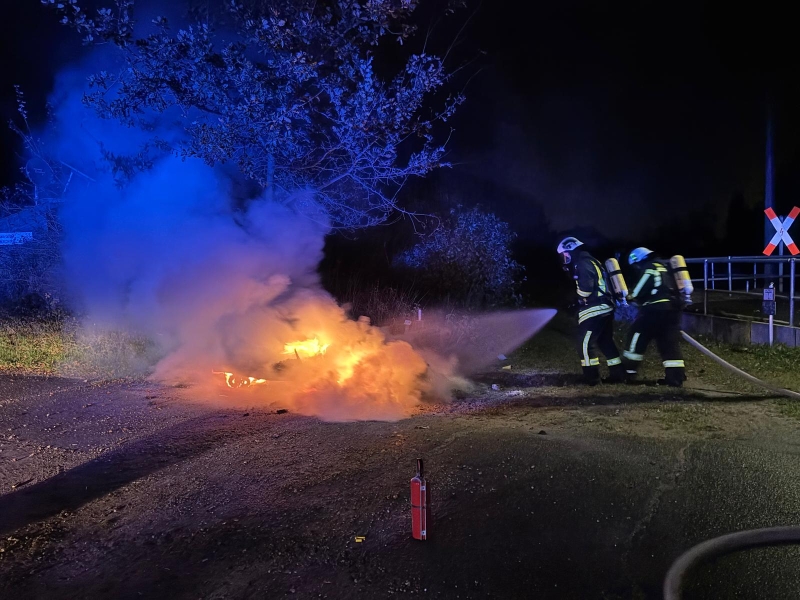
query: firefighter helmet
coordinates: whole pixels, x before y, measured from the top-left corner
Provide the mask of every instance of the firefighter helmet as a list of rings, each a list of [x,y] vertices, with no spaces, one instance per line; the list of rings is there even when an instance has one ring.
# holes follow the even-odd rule
[[[557,250],[558,253],[562,254],[566,252],[572,252],[578,247],[584,245],[581,241],[574,237],[565,237],[559,244]]]
[[[628,261],[629,265],[633,265],[640,262],[652,254],[653,254],[653,251],[647,248],[643,247],[638,247],[631,251],[628,257]]]

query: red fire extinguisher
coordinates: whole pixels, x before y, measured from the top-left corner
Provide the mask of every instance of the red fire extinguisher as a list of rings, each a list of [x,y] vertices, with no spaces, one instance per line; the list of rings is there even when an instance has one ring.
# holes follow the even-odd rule
[[[413,538],[419,540],[426,540],[429,516],[429,490],[424,476],[422,459],[417,459],[417,475],[411,479],[411,500],[412,534]]]

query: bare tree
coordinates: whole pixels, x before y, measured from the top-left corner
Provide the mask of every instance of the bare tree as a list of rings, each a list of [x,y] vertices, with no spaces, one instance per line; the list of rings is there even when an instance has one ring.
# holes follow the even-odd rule
[[[147,128],[149,114],[177,111],[187,136],[173,150],[215,164],[232,160],[246,176],[262,185],[268,195],[278,200],[297,190],[311,191],[337,227],[354,228],[378,224],[399,209],[396,195],[410,176],[423,176],[444,163],[447,128],[439,135],[439,124],[446,122],[463,99],[461,93],[447,95],[442,91],[450,76],[442,59],[424,51],[407,55],[395,70],[379,65],[378,50],[393,57],[414,32],[410,19],[418,4],[416,0],[229,0],[204,3],[204,11],[187,1],[190,26],[174,30],[166,18],[156,18],[149,25],[134,22],[134,0],[113,0],[113,7],[100,8],[94,16],[88,15],[77,0],[41,0],[59,12],[62,22],[76,28],[89,44],[113,44],[121,53],[125,66],[114,72],[103,71],[92,76],[86,102],[104,117],[117,119],[129,125]],[[149,150],[164,150],[164,141],[156,140]],[[206,9],[212,3],[218,11]]]

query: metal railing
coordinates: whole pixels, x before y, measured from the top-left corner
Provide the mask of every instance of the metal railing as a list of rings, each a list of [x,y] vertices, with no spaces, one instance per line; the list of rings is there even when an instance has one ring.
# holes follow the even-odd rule
[[[708,314],[709,293],[723,293],[756,297],[761,297],[762,293],[756,291],[762,282],[762,289],[770,283],[774,284],[776,289],[775,299],[787,300],[789,310],[788,323],[794,326],[796,291],[796,259],[792,257],[740,256],[687,258],[686,262],[689,267],[693,285],[703,284],[703,313]],[[702,265],[702,277],[695,277],[696,269],[692,269],[693,265]],[[788,295],[784,294],[784,289],[788,284]],[[721,266],[722,274],[718,275]],[[716,285],[721,282],[721,287]]]

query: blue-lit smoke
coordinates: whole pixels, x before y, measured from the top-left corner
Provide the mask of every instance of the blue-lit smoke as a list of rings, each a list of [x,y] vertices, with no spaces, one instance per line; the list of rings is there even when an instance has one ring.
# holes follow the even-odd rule
[[[457,359],[443,357],[432,347],[417,353],[405,340],[387,342],[382,332],[363,321],[352,321],[321,286],[316,270],[329,227],[324,214],[315,205],[312,194],[300,191],[278,203],[261,198],[233,169],[178,157],[169,151],[146,154],[147,167],[128,178],[111,170],[107,155],[135,156],[146,141],[155,138],[172,145],[184,135],[180,114],[148,115],[148,129],[128,128],[112,120],[102,120],[81,102],[88,74],[109,66],[108,56],[97,55],[79,67],[63,72],[51,97],[54,121],[40,135],[49,153],[75,170],[58,215],[63,226],[63,280],[71,304],[89,325],[143,334],[158,344],[162,357],[151,375],[160,382],[192,382],[194,395],[219,397],[226,380],[211,373],[222,371],[269,380],[243,396],[237,391],[226,393],[223,402],[277,402],[299,412],[334,419],[395,419],[411,414],[425,392],[444,393],[458,380],[452,376]],[[310,357],[294,352],[287,356],[286,343],[311,339],[327,348],[325,353]],[[530,324],[530,336],[553,315],[547,313]]]
[[[49,154],[75,171],[58,214],[63,226],[63,280],[69,302],[91,327],[140,333],[158,344],[161,357],[151,376],[164,383],[190,382],[192,397],[232,403],[278,403],[293,410],[330,419],[395,419],[408,415],[436,382],[423,358],[404,342],[386,342],[382,332],[363,321],[353,322],[321,286],[316,271],[329,225],[309,193],[297,192],[278,203],[265,200],[232,169],[177,157],[169,152],[147,154],[148,167],[128,178],[113,172],[106,157],[136,155],[144,142],[156,137],[169,144],[183,136],[182,122],[176,114],[148,115],[147,131],[100,119],[80,101],[86,88],[86,75],[109,65],[102,54],[59,75],[51,100],[54,120],[40,135]],[[212,374],[215,370],[270,380],[259,388],[227,391],[224,376]],[[317,356],[286,355],[286,343],[319,338],[329,349]]]
[[[151,325],[154,317],[165,321],[157,327],[167,327],[178,316],[154,311],[175,300],[188,311],[196,305],[206,305],[209,295],[222,301],[230,295],[224,289],[235,278],[246,275],[256,281],[265,281],[278,272],[291,273],[296,286],[317,287],[315,272],[327,227],[320,215],[299,214],[289,206],[268,203],[235,194],[240,187],[234,173],[223,168],[212,168],[195,159],[182,159],[166,152],[155,158],[152,168],[140,172],[127,183],[121,185],[102,156],[102,150],[119,155],[134,155],[148,139],[156,137],[169,143],[177,140],[183,133],[180,122],[169,114],[151,117],[152,129],[146,132],[98,117],[81,102],[86,83],[85,75],[96,67],[88,63],[84,69],[72,69],[59,77],[52,99],[55,121],[42,135],[49,151],[82,174],[74,177],[59,215],[65,230],[63,251],[66,281],[81,309],[99,319],[129,320],[132,326]]]

